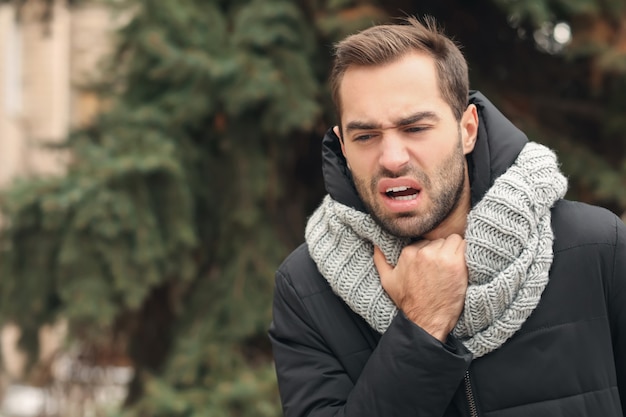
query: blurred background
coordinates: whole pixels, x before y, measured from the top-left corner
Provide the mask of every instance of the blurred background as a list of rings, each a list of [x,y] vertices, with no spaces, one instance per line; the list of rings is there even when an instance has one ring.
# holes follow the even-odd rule
[[[267,331],[270,322],[274,271],[285,256],[303,240],[304,221],[324,196],[320,167],[320,137],[334,123],[327,82],[333,42],[360,29],[410,14],[432,14],[461,45],[469,62],[472,87],[480,90],[533,139],[555,149],[570,180],[570,197],[606,207],[624,218],[626,207],[626,3],[622,0],[97,0],[0,0],[0,325],[1,331],[0,416],[209,416],[280,416],[280,409]]]

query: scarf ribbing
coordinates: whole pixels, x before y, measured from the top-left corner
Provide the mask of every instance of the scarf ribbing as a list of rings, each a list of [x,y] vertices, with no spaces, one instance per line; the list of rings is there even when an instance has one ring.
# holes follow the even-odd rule
[[[551,206],[564,196],[567,188],[567,179],[560,173],[555,154],[543,145],[531,142],[526,144],[513,165],[495,181],[493,185],[468,214],[466,234],[466,258],[469,282],[463,311],[453,331],[476,359],[498,348],[518,330],[537,306],[547,282],[553,255],[552,249]],[[352,310],[361,316],[378,332],[384,333],[397,313],[397,308],[382,287],[378,273],[373,262],[373,244],[380,248],[391,265],[396,265],[401,251],[409,242],[391,235],[379,227],[370,215],[341,204],[327,195],[307,223],[305,235],[311,257],[336,294],[343,299]]]

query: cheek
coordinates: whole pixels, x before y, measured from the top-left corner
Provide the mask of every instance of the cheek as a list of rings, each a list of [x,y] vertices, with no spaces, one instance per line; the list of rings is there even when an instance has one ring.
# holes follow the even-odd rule
[[[374,167],[367,167],[360,158],[355,160],[351,159],[348,163],[348,165],[352,179],[362,197],[365,197],[371,193],[370,187],[371,187],[373,177],[376,171]]]
[[[373,159],[365,152],[363,152],[348,146],[349,147],[344,147],[343,152],[348,167],[354,175],[358,175],[361,177],[367,174],[373,168],[370,162]]]
[[[347,165],[353,178],[356,179],[361,180],[361,181],[365,179],[364,177],[364,173],[365,171],[361,168],[359,164],[351,163],[348,161]]]

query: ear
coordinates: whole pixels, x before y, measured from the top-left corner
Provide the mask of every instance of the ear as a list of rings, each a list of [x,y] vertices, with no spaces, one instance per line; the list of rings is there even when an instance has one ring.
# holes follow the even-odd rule
[[[470,104],[465,111],[462,116],[460,124],[462,141],[464,153],[466,155],[473,151],[476,142],[479,123],[476,106],[474,104]]]
[[[333,127],[333,131],[340,140],[340,143],[343,155],[344,155],[344,159],[346,156],[345,147],[345,143],[341,135],[341,133],[338,125],[336,125]]]

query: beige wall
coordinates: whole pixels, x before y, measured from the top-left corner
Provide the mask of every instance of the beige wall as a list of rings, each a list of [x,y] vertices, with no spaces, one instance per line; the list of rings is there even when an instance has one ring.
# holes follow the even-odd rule
[[[116,24],[109,11],[101,5],[85,5],[68,7],[66,0],[54,0],[51,22],[42,21],[44,1],[30,0],[24,4],[17,21],[15,8],[10,4],[0,3],[0,188],[5,187],[18,176],[41,175],[62,175],[68,155],[40,148],[42,142],[60,142],[66,137],[71,127],[87,124],[100,108],[100,102],[88,86],[89,82],[96,80],[101,74],[98,63],[109,51],[112,32]],[[5,371],[11,379],[19,376],[24,359],[15,351],[15,342],[20,330],[7,325],[1,332],[0,345]],[[64,333],[61,328],[42,330],[42,354],[51,356],[59,345]]]
[[[110,12],[101,5],[90,4],[68,8],[66,0],[54,0],[51,22],[44,22],[41,18],[45,7],[43,1],[32,0],[26,2],[21,11],[19,22],[15,19],[15,9],[9,4],[0,4],[0,187],[5,186],[17,176],[37,174],[59,174],[63,172],[65,155],[41,149],[41,143],[62,141],[67,135],[70,127],[86,124],[100,108],[100,103],[88,86],[89,82],[99,78],[99,63],[109,50],[112,30],[115,24]]]
[[[24,164],[21,146],[23,139],[23,130],[21,126],[22,110],[22,90],[21,85],[15,85],[21,81],[21,35],[15,26],[15,12],[9,4],[2,4],[0,8],[0,144],[0,187],[5,185],[9,178],[19,173]]]

